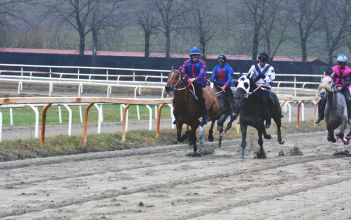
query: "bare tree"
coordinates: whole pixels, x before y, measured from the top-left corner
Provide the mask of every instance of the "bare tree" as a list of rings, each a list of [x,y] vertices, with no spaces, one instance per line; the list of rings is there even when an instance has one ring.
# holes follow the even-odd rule
[[[290,15],[290,20],[293,24],[297,26],[301,47],[301,51],[302,61],[305,62],[307,61],[307,44],[310,37],[313,33],[320,30],[320,25],[318,22],[322,11],[323,5],[321,0],[297,0],[293,1],[289,1]]]
[[[204,57],[206,57],[206,51],[208,42],[212,39],[216,31],[216,25],[213,24],[214,17],[209,4],[207,4],[204,1],[196,0],[192,0],[192,12],[194,24],[194,27],[196,31],[199,40],[200,46],[202,52]],[[206,13],[203,12],[208,12]]]
[[[99,36],[100,32],[105,29],[112,26],[116,26],[115,23],[118,17],[118,13],[121,6],[122,6],[121,3],[125,0],[112,0],[114,1],[106,0],[93,0],[93,7],[92,14],[90,18],[90,28],[92,35],[92,55],[96,55],[98,50]]]
[[[11,20],[15,19],[27,23],[26,19],[23,17],[23,13],[18,9],[20,4],[26,2],[23,0],[1,0],[0,3],[0,44],[4,44],[8,39],[8,30],[11,29]]]
[[[263,33],[263,37],[265,44],[266,49],[265,50],[270,57],[270,60],[273,60],[279,48],[283,42],[287,40],[286,34],[288,26],[288,19],[287,12],[284,7],[283,7],[286,1],[282,0],[268,0],[268,6],[266,10],[267,15],[264,20],[265,21],[262,25]]]
[[[146,8],[143,7],[143,8],[137,11],[138,17],[137,23],[142,27],[144,34],[144,49],[145,57],[149,57],[150,55],[150,38],[152,34],[156,34],[156,19],[153,8],[154,5],[147,4]]]
[[[166,41],[166,57],[168,58],[170,57],[171,41],[171,32],[179,30],[185,27],[182,27],[183,23],[181,21],[184,17],[188,9],[186,8],[185,7],[187,1],[181,0],[154,0],[154,3],[160,16],[160,20],[157,25],[156,29],[165,35]]]
[[[90,20],[89,17],[92,16],[94,9],[95,11],[94,4],[94,0],[63,0],[59,1],[53,0],[49,0],[44,2],[38,0],[37,4],[41,5],[42,4],[48,8],[46,15],[55,15],[57,19],[58,25],[60,28],[63,24],[67,23],[77,31],[79,35],[79,54],[84,56],[85,46],[85,40],[86,36],[90,33],[91,29],[88,22]]]
[[[347,41],[346,41],[349,37],[351,33],[351,16],[350,12],[351,8],[351,2],[348,0],[340,0],[330,1],[324,0],[324,10],[322,14],[322,19],[323,29],[325,33],[326,47],[328,54],[328,62],[331,66],[333,62],[333,55],[335,51],[342,47],[347,45]],[[334,10],[326,10],[332,8]]]
[[[260,43],[261,37],[261,30],[266,18],[266,13],[268,5],[268,0],[241,0],[241,2],[246,10],[244,13],[244,19],[250,21],[252,28],[253,33],[252,36],[252,60],[256,60],[257,58],[258,50]]]

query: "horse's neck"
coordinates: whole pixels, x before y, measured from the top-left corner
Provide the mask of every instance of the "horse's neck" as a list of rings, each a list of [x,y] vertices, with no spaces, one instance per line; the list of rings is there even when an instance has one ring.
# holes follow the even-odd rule
[[[332,91],[334,92],[330,92],[327,94],[327,98],[328,108],[331,109],[336,108],[338,103],[338,92],[336,92]]]

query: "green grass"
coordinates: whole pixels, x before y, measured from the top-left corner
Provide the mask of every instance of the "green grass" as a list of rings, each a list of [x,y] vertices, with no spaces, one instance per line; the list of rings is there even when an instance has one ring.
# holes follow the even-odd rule
[[[20,125],[33,125],[35,122],[35,115],[33,110],[28,107],[23,108],[13,108],[13,120],[15,126]],[[104,122],[120,122],[120,105],[103,105],[103,112]],[[47,113],[46,124],[59,124],[58,111],[58,106],[51,106]],[[79,106],[71,106],[72,112],[72,124],[80,123]],[[1,111],[3,115],[3,125],[6,126],[10,125],[10,110],[7,108],[2,108]],[[93,105],[89,112],[89,122],[97,123],[98,119],[98,114],[97,110]],[[149,113],[148,109],[144,106],[140,106],[140,114],[141,120],[149,120]],[[129,106],[129,120],[137,120],[137,113],[136,106]],[[65,107],[61,106],[62,118],[63,123],[68,123],[68,113]],[[170,107],[163,107],[161,117],[164,118],[170,118]],[[41,115],[42,107],[39,107],[40,117],[41,121]],[[154,107],[152,109],[154,118],[155,112]],[[85,106],[82,106],[83,115]]]

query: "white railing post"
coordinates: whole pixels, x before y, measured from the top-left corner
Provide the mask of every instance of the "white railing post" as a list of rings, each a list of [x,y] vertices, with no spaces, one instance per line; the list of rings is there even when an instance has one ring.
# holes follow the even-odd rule
[[[137,117],[138,120],[140,120],[140,110],[139,105],[136,105]],[[135,87],[134,93],[134,97],[135,99],[137,95],[137,91],[139,87]]]
[[[133,81],[135,81],[135,71],[133,71]]]
[[[63,104],[63,106],[67,109],[68,113],[68,136],[71,136],[72,134],[72,111],[70,107],[66,104]]]
[[[10,125],[13,126],[13,108],[10,108],[9,111],[10,121]]]
[[[52,80],[49,84],[49,96],[52,96],[53,88],[53,82]]]
[[[20,81],[18,83],[18,95],[22,94],[21,93],[22,90],[23,92],[23,83],[24,82]]]
[[[82,107],[80,104],[79,107],[80,119],[80,123],[83,123],[83,114]]]
[[[151,105],[146,105],[147,110],[148,108],[149,114],[149,130],[152,130],[152,119],[153,111],[151,107],[149,106]]]
[[[49,75],[51,79],[52,77],[52,70],[50,66],[49,71]]]
[[[126,131],[128,131],[128,123],[129,113],[129,109],[127,109],[126,118]],[[120,106],[122,107],[120,109],[122,110],[121,113],[121,122],[122,120],[122,116],[123,110],[126,106],[125,104],[121,104]]]
[[[98,112],[98,126],[97,133],[99,134],[101,133],[102,117],[103,117],[102,114],[102,110],[99,106],[99,105],[95,103],[94,105]]]
[[[78,79],[80,79],[80,69],[78,67],[77,74]]]
[[[28,106],[34,111],[36,119],[35,120],[35,138],[38,138],[39,136],[39,114],[38,107],[37,107],[32,104],[28,104],[27,106]]]
[[[107,97],[111,97],[110,96],[112,93],[112,85],[108,85],[107,90]]]
[[[58,105],[58,112],[59,122],[61,125],[62,121],[62,114],[61,107],[62,106]]]

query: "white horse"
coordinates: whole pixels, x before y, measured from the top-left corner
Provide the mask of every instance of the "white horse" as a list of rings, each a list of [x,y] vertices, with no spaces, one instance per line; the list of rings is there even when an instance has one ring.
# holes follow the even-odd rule
[[[343,136],[348,123],[347,104],[344,95],[335,88],[332,78],[330,76],[326,76],[322,78],[322,79],[320,84],[318,88],[321,94],[326,93],[327,104],[325,110],[325,119],[327,127],[328,135],[327,140],[335,143],[338,139],[342,140],[344,144],[349,144],[349,139]],[[339,133],[334,136],[334,130],[338,128],[340,125],[340,129]]]

